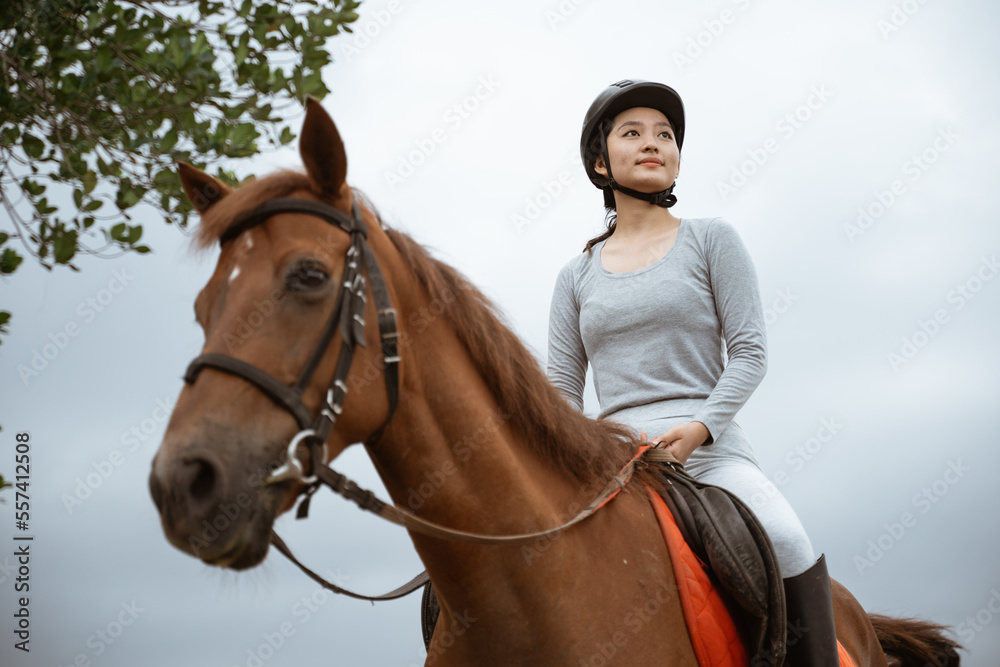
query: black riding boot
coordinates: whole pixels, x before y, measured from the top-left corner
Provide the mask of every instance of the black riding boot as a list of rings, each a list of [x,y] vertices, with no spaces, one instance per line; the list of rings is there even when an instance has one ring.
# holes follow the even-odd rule
[[[788,646],[785,661],[785,667],[839,667],[839,662],[830,581],[825,561],[825,555],[821,555],[815,564],[803,573],[783,580],[788,620],[787,633]]]

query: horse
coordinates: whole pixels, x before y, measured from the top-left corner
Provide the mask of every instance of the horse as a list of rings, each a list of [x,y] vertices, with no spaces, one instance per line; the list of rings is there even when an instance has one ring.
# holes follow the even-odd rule
[[[304,172],[282,171],[233,187],[184,162],[177,165],[183,189],[202,219],[195,241],[203,247],[222,242],[217,267],[195,302],[196,317],[206,336],[202,354],[190,369],[153,462],[148,484],[169,543],[211,565],[241,570],[256,566],[267,556],[274,518],[293,507],[310,482],[304,475],[276,475],[275,468],[309,469],[332,461],[350,445],[362,443],[394,504],[437,524],[485,535],[520,534],[559,526],[586,504],[633,456],[639,443],[629,427],[579,414],[548,381],[537,359],[505,324],[500,310],[455,269],[436,259],[407,234],[384,226],[373,206],[346,181],[348,157],[336,125],[317,100],[309,98],[299,143]],[[653,489],[664,482],[648,468],[638,470],[630,486],[579,525],[525,545],[470,544],[409,532],[435,590],[441,611],[428,649],[427,665],[604,665],[609,645],[621,664],[698,666],[679,600],[670,555],[642,484]],[[939,657],[954,654],[955,645],[932,623],[868,615],[846,588],[831,580],[839,639],[858,666],[888,666],[882,646],[892,647],[897,665],[949,664]],[[320,435],[302,425],[321,412],[325,420]],[[339,353],[353,338],[357,344],[345,365]],[[348,312],[341,296],[357,306]]]

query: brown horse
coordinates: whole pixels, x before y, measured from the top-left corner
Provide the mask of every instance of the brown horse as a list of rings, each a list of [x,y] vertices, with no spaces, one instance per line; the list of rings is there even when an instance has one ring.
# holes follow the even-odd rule
[[[299,145],[306,173],[280,172],[233,190],[192,166],[179,166],[184,189],[202,218],[199,239],[204,246],[225,239],[215,272],[196,300],[195,311],[206,338],[203,352],[238,358],[290,386],[309,363],[337,301],[352,236],[307,210],[266,214],[260,224],[243,226],[248,211],[278,197],[329,204],[347,217],[357,204],[367,228],[367,246],[380,267],[399,327],[398,406],[382,432],[391,407],[383,377],[387,364],[377,328],[366,327],[344,387],[346,393],[326,442],[329,461],[353,443],[363,442],[394,503],[440,524],[472,532],[500,535],[542,530],[562,523],[590,501],[635,450],[635,434],[620,425],[580,415],[550,385],[535,358],[506,326],[483,294],[401,232],[383,228],[377,216],[346,183],[346,152],[334,123],[316,100],[309,100]],[[668,551],[648,499],[636,483],[579,526],[527,546],[488,546],[459,543],[410,534],[440,599],[441,613],[428,654],[428,665],[698,665],[679,604]],[[209,365],[183,389],[152,467],[150,486],[169,542],[210,564],[237,569],[252,568],[266,557],[274,517],[292,507],[304,487],[301,482],[264,483],[302,425],[292,412],[245,378]],[[833,582],[838,637],[859,666],[887,666],[879,640],[896,647],[906,664],[948,664],[934,655],[954,654],[954,646],[930,624],[869,617],[845,588]],[[323,410],[347,327],[335,331],[302,389],[302,401],[311,415]],[[364,305],[364,320],[379,321],[374,298]],[[639,475],[638,483],[656,484],[653,475]]]

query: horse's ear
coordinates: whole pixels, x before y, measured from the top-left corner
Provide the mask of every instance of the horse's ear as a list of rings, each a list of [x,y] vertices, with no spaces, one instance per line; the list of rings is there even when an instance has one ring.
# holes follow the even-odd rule
[[[203,213],[224,197],[232,192],[233,190],[216,178],[202,171],[183,161],[178,161],[178,171],[184,191],[194,207],[199,213]]]
[[[299,142],[300,154],[309,177],[317,191],[332,196],[338,195],[346,179],[347,163],[345,148],[338,131],[332,119],[317,99],[309,95],[306,100],[306,115]]]

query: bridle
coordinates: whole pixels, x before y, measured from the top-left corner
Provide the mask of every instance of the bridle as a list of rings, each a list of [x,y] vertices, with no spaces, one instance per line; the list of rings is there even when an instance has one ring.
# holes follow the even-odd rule
[[[345,494],[358,486],[325,465],[327,440],[341,410],[348,390],[347,381],[356,346],[366,347],[365,326],[366,282],[370,283],[377,311],[389,413],[382,425],[366,439],[369,446],[378,441],[394,414],[399,397],[398,346],[399,331],[383,274],[367,241],[367,229],[357,201],[352,202],[351,216],[328,204],[300,198],[287,197],[270,200],[239,215],[220,237],[219,244],[223,247],[246,231],[281,213],[302,213],[320,218],[346,232],[351,237],[336,303],[318,342],[295,383],[290,387],[259,368],[234,357],[219,353],[206,353],[198,356],[189,365],[184,376],[186,384],[193,384],[204,368],[213,368],[241,378],[255,386],[294,417],[300,430],[288,443],[285,461],[265,478],[265,485],[291,481],[303,484],[305,499],[299,506],[297,516],[302,519],[307,515],[310,497],[320,483],[319,473],[329,486],[332,475],[337,480],[338,492]],[[313,417],[301,398],[338,329],[342,342],[332,382],[317,415]],[[395,599],[416,590],[429,581],[425,571],[407,584],[385,595],[373,597],[356,594],[325,581],[298,561],[278,535],[272,530],[271,541],[278,549],[311,577],[335,592],[366,600]],[[309,473],[298,457],[299,445],[304,445],[309,452]],[[370,492],[363,493],[369,504],[376,500]],[[368,275],[367,282],[361,267],[362,261]]]
[[[325,462],[326,442],[342,408],[348,390],[347,381],[356,346],[366,347],[365,330],[366,279],[360,267],[363,260],[376,304],[388,403],[388,414],[383,424],[367,439],[366,444],[376,443],[393,416],[398,400],[399,385],[396,311],[392,307],[384,278],[374,255],[366,241],[367,229],[356,200],[352,206],[352,214],[348,215],[330,205],[301,198],[278,198],[266,202],[238,216],[219,240],[221,246],[279,213],[302,213],[321,218],[349,234],[350,241],[340,288],[333,311],[319,340],[294,385],[289,387],[266,372],[246,362],[221,353],[204,353],[191,362],[184,376],[185,383],[193,384],[202,370],[209,367],[237,376],[256,386],[279,406],[285,408],[296,419],[300,430],[289,442],[286,460],[265,480],[269,484],[290,480],[310,485],[316,482],[315,474],[307,474],[296,452],[301,443],[311,451],[310,464],[314,470]],[[301,398],[338,329],[341,333],[342,343],[332,382],[318,414],[313,417]]]
[[[288,443],[286,460],[269,474],[265,485],[290,481],[302,483],[304,498],[297,510],[298,519],[307,516],[311,496],[321,483],[365,509],[416,532],[442,539],[481,544],[519,545],[534,542],[560,532],[591,516],[623,490],[644,458],[676,465],[677,461],[667,451],[645,444],[590,504],[569,521],[550,529],[521,535],[484,535],[443,527],[378,499],[375,495],[326,465],[326,442],[340,413],[348,390],[347,381],[356,345],[366,347],[364,310],[366,302],[366,284],[370,284],[377,311],[388,405],[386,420],[366,440],[366,446],[376,444],[395,413],[399,395],[399,331],[384,277],[367,240],[367,229],[357,202],[353,202],[351,216],[329,205],[306,199],[290,197],[270,200],[239,215],[219,239],[221,246],[279,213],[303,213],[321,218],[349,234],[350,242],[336,304],[318,342],[297,379],[291,387],[249,363],[221,353],[205,353],[192,360],[183,378],[187,384],[194,384],[203,368],[213,368],[239,377],[252,384],[295,417],[300,430]],[[314,418],[301,398],[338,330],[341,334],[342,342],[332,382],[318,414]],[[272,530],[271,543],[316,582],[334,592],[369,601],[396,599],[415,591],[430,581],[426,571],[390,593],[378,596],[363,596],[330,583],[298,561],[279,536]],[[298,457],[298,445],[304,445],[309,453],[309,472]],[[362,261],[368,277],[362,271]]]

